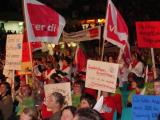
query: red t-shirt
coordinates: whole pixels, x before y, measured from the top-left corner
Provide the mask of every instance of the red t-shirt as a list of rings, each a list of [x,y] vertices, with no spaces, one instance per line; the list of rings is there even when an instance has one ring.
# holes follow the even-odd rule
[[[114,114],[116,108],[115,103],[112,96],[109,96],[104,98],[103,108],[101,109],[103,109],[103,113],[101,113],[101,114],[104,119],[105,120],[113,120]]]
[[[41,113],[42,119],[46,119],[50,118],[53,114],[52,111],[48,111],[47,108],[48,107],[44,104],[42,104],[41,109]]]

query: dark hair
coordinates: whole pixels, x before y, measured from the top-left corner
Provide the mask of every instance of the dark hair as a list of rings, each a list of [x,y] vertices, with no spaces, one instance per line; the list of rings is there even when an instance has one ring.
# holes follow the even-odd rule
[[[80,85],[80,86],[82,93],[85,87],[85,82],[81,80],[78,80],[74,82],[73,86],[76,84]]]
[[[72,114],[74,117],[77,109],[77,108],[73,106],[66,106],[62,111],[61,113],[63,113],[64,110],[69,110]]]
[[[56,98],[56,102],[59,103],[60,106],[62,107],[65,103],[65,98],[62,94],[58,92],[55,92],[51,94]]]
[[[0,73],[0,82],[5,82],[6,78],[4,74]]]
[[[71,59],[69,57],[65,56],[63,60],[64,60],[68,63],[66,64],[69,64],[71,63]]]
[[[1,85],[5,85],[6,89],[6,95],[11,95],[11,88],[9,83],[7,82],[2,82]]]
[[[89,108],[81,108],[83,109],[79,109],[76,113],[76,116],[78,116],[78,120],[103,120],[103,119],[100,114],[100,113],[93,109]]]
[[[144,86],[144,78],[140,77],[136,77],[136,78],[132,80],[137,83],[137,87],[139,88],[143,88]]]
[[[153,81],[156,82],[160,82],[160,77],[158,77]]]
[[[89,103],[90,107],[93,108],[96,103],[96,101],[95,97],[89,94],[86,93],[84,94],[80,97],[80,101],[85,100]]]

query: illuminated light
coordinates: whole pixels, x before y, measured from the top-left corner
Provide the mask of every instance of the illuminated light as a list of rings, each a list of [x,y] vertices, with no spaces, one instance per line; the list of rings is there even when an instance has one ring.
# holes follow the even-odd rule
[[[55,44],[52,44],[53,49],[55,46]]]
[[[89,19],[91,20],[87,20],[87,23],[95,23],[95,20],[93,19]]]
[[[18,22],[18,25],[21,26],[23,25],[23,22]]]
[[[105,23],[105,19],[98,19],[98,23]]]
[[[64,45],[63,43],[61,46],[61,47],[63,50],[65,46]]]
[[[71,44],[70,43],[66,44],[69,46],[67,47],[71,47]]]
[[[72,47],[76,47],[78,45],[76,43],[72,42],[70,43]]]

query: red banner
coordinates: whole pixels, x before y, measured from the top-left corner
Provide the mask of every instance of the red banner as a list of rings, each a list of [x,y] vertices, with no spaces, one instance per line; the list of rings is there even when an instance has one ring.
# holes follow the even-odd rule
[[[137,35],[138,47],[143,48],[160,48],[160,22],[136,22],[136,29]]]
[[[24,8],[25,20],[28,36],[28,41],[31,42],[39,42],[37,41],[49,42],[53,43],[58,44],[58,41],[65,25],[65,20],[62,16],[52,9],[44,4],[41,3],[35,0],[24,0]]]

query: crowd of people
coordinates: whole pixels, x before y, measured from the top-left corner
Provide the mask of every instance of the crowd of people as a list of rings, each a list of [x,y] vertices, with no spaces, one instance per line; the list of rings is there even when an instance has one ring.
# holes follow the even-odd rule
[[[102,90],[101,94],[104,98],[102,108],[98,111],[93,108],[97,102],[97,97],[98,91],[90,88],[85,88],[86,72],[85,68],[81,71],[77,71],[76,66],[74,63],[74,58],[71,50],[68,48],[62,51],[56,46],[54,49],[54,55],[46,55],[39,58],[33,58],[32,85],[27,82],[25,75],[15,75],[14,89],[7,81],[5,76],[1,72],[0,79],[0,120],[120,120],[123,115],[123,109],[127,107],[132,107],[132,96],[136,94],[139,95],[160,95],[160,78],[158,77],[158,73],[156,79],[154,76],[154,72],[159,72],[158,71],[157,68],[149,67],[143,61],[137,52],[132,52],[131,61],[130,65],[125,64],[124,59],[117,60],[112,56],[108,56],[106,60],[107,62],[116,63],[120,64],[118,77],[117,80],[117,88],[115,93],[109,93]],[[71,82],[72,98],[72,106],[65,105],[65,96],[58,92],[54,92],[46,98],[44,90],[44,85],[51,84],[62,83]],[[146,76],[146,68],[149,71]],[[149,75],[148,79],[145,78]]]

